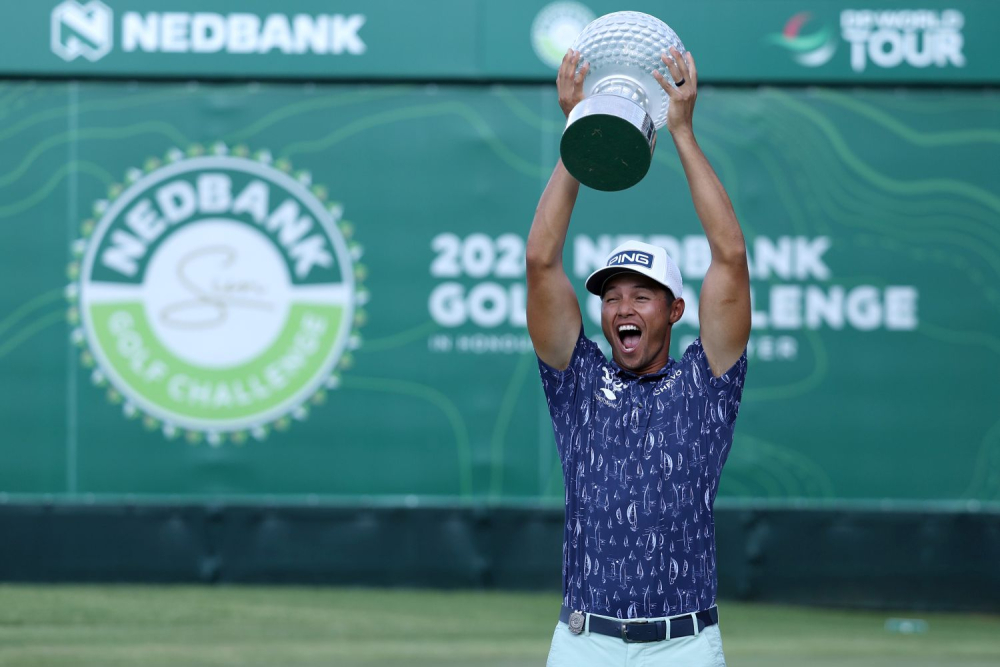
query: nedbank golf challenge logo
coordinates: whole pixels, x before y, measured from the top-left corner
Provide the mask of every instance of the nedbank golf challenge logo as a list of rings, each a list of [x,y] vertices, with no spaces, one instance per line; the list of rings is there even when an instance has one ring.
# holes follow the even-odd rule
[[[96,203],[95,219],[84,222],[84,238],[73,247],[79,259],[71,265],[71,320],[79,324],[72,333],[95,384],[107,387],[110,401],[123,404],[125,416],[142,417],[148,429],[161,428],[168,438],[184,433],[192,443],[206,437],[211,444],[265,437],[272,427],[282,429],[308,415],[309,405],[321,402],[327,389],[337,387],[340,371],[350,363],[349,351],[361,342],[354,328],[364,316],[354,308],[367,299],[355,284],[363,274],[360,245],[349,242],[351,226],[341,220],[342,205],[326,202],[326,191],[304,172],[294,173],[286,161],[273,162],[266,151],[251,158],[245,147],[229,151],[220,144],[208,155],[197,149],[170,152],[165,163],[149,160],[144,170],[131,170],[125,185],[113,186],[109,200]]]
[[[801,12],[791,17],[780,34],[773,34],[768,36],[767,40],[788,50],[792,55],[795,61],[806,67],[819,67],[830,61],[837,49],[837,37],[832,28],[825,26],[813,32],[803,33],[803,29],[809,21],[811,17],[808,12]]]
[[[575,2],[555,2],[544,7],[534,19],[531,29],[531,36],[533,48],[537,56],[546,64],[554,68],[558,68],[565,54],[585,27],[596,18],[593,12],[585,5]]]

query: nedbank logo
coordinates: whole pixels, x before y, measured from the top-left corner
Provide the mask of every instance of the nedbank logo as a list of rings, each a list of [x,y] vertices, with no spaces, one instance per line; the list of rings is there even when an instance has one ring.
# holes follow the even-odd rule
[[[111,200],[98,202],[94,210],[98,218],[84,223],[84,237],[73,249],[81,258],[70,267],[77,279],[70,289],[74,341],[83,348],[82,359],[96,385],[107,387],[110,401],[122,404],[126,417],[143,416],[147,429],[161,428],[168,438],[186,432],[189,440],[220,444],[224,437],[241,444],[250,435],[263,439],[272,427],[286,428],[291,418],[306,419],[309,404],[321,402],[327,389],[337,387],[340,371],[350,363],[349,351],[360,344],[355,328],[363,316],[354,309],[364,298],[355,285],[364,268],[354,264],[361,247],[347,242],[351,226],[340,221],[342,206],[324,203],[325,189],[312,185],[309,173],[292,174],[287,162],[272,165],[266,151],[251,159],[243,148],[229,152],[220,145],[213,154],[171,152],[165,164],[151,160],[144,171],[132,170],[126,186],[114,186]]]
[[[264,54],[274,52],[293,55],[307,54],[358,55],[365,53],[367,46],[359,33],[367,20],[363,14],[293,15],[278,13],[263,15],[242,12],[228,13],[164,11],[160,12],[126,12],[121,16],[120,48],[123,53],[191,53]],[[113,49],[113,15],[109,8],[97,0],[83,4],[75,0],[67,0],[54,8],[51,18],[51,47],[54,53],[68,62],[82,56],[91,61],[97,61]]]
[[[113,15],[111,9],[101,2],[95,0],[82,4],[74,0],[65,0],[54,9],[51,16],[51,50],[67,62],[81,56],[91,61],[95,61],[106,55],[112,47],[112,23]]]
[[[836,38],[833,31],[829,26],[825,26],[813,32],[802,34],[803,29],[812,17],[808,12],[801,12],[790,18],[780,34],[773,34],[768,36],[768,40],[788,50],[796,62],[807,67],[818,67],[828,63],[835,53],[837,48]]]

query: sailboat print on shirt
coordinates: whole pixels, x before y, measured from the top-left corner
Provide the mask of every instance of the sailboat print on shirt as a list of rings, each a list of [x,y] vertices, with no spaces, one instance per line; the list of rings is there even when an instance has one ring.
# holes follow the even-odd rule
[[[672,615],[714,604],[716,588],[714,521],[711,516],[715,489],[731,444],[746,372],[745,357],[719,378],[713,376],[699,340],[652,377],[640,378],[608,361],[593,342],[581,335],[568,368],[561,372],[538,362],[564,475],[568,520],[565,525],[563,587],[568,607],[619,617],[656,614]]]

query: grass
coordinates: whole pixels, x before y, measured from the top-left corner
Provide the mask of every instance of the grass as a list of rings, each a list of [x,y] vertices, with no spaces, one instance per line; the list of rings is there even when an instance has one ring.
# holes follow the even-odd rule
[[[559,603],[558,594],[496,593],[273,587],[30,586],[0,585],[0,666],[23,667],[217,666],[261,667],[306,666],[523,667],[544,665]],[[725,602],[721,605],[722,631],[730,667],[811,665],[828,666],[983,666],[1000,664],[1000,616],[853,612]],[[919,616],[929,623],[929,632],[917,636],[887,633],[883,624],[888,616]]]

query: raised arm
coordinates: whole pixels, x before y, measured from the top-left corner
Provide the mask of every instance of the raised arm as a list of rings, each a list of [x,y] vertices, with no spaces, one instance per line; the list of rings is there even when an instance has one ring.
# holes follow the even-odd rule
[[[573,178],[559,160],[539,201],[528,237],[526,249],[527,309],[528,331],[538,357],[548,365],[561,370],[568,367],[580,332],[582,317],[575,292],[563,267],[562,256],[571,216],[579,190],[579,182]],[[577,73],[579,54],[569,51],[564,57],[557,78],[560,105],[566,116],[582,98],[582,85],[588,69],[587,64]]]
[[[699,297],[700,335],[710,367],[717,377],[725,372],[740,358],[749,338],[751,319],[749,276],[745,240],[728,195],[695,139],[692,121],[697,92],[697,72],[694,60],[689,51],[683,58],[672,48],[673,60],[664,55],[663,59],[675,81],[683,84],[675,88],[654,73],[671,98],[667,124],[687,178],[696,212],[704,229],[712,254],[711,264],[705,276]]]

